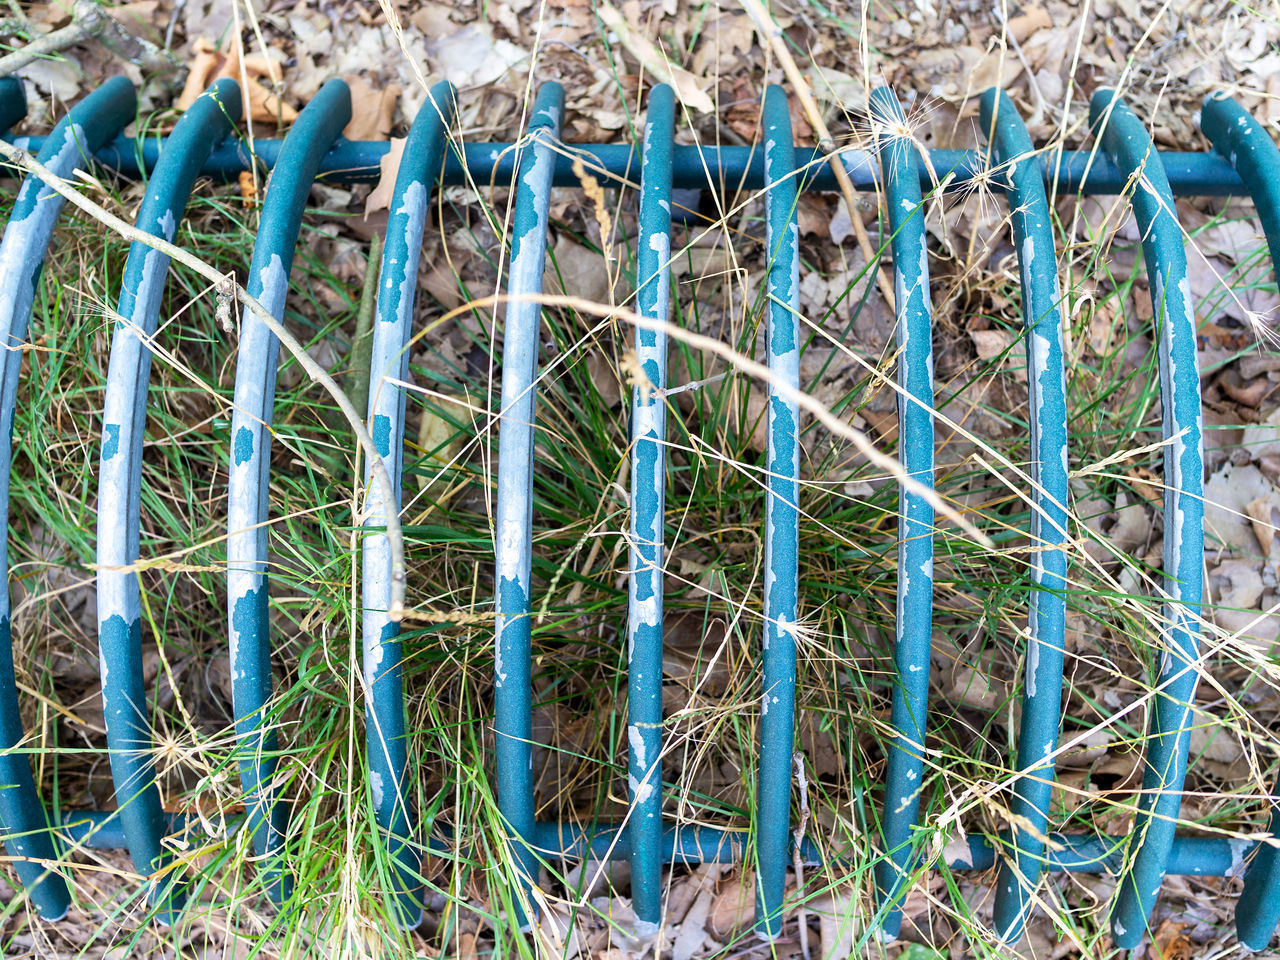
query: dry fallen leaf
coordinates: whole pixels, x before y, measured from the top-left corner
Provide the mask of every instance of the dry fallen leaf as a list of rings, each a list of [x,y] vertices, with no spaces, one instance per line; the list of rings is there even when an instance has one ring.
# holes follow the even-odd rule
[[[1133,490],[1146,501],[1158,509],[1163,509],[1164,484],[1163,479],[1147,467],[1137,466],[1126,471],[1126,476],[1133,481]]]
[[[373,212],[389,208],[392,198],[399,165],[406,142],[406,138],[391,138],[389,151],[379,160],[380,175],[377,183],[367,198],[364,215],[366,219]]]
[[[1262,547],[1263,556],[1270,556],[1280,518],[1280,501],[1274,496],[1258,498],[1248,503],[1244,511],[1251,519],[1254,533]]]
[[[1043,7],[1037,6],[1025,7],[1022,13],[1008,19],[1007,24],[1008,34],[1019,43],[1024,43],[1039,29],[1052,27],[1053,23],[1048,11]]]
[[[349,75],[343,78],[350,88],[352,104],[352,118],[343,131],[343,136],[351,140],[383,140],[387,138],[392,128],[395,109],[402,91],[399,85],[392,82],[379,88],[360,75]]]
[[[272,93],[255,79],[265,76],[271,83],[281,83],[282,71],[279,63],[267,57],[258,55],[243,57],[239,37],[235,39],[228,53],[222,53],[207,39],[199,37],[192,46],[195,56],[191,65],[186,83],[177,103],[178,109],[183,110],[190,108],[207,87],[218,79],[227,78],[243,83],[242,71],[248,78],[248,115],[252,121],[270,123],[290,123],[298,116],[297,110]]]
[[[630,26],[623,15],[610,4],[605,3],[597,7],[597,14],[606,27],[617,35],[619,42],[640,61],[641,65],[661,80],[670,84],[677,98],[685,105],[700,112],[709,113],[714,109],[713,102],[705,90],[710,81],[670,63],[660,50],[644,35]]]
[[[1152,950],[1153,956],[1162,960],[1190,960],[1201,953],[1185,933],[1189,925],[1169,919],[1162,923],[1153,936]]]

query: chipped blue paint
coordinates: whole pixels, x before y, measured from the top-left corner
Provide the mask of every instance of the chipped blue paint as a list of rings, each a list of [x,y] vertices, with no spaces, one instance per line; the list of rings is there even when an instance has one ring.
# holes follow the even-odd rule
[[[1035,507],[1031,515],[1031,589],[1021,725],[1018,736],[1016,793],[1010,806],[1016,821],[1029,826],[1015,831],[1009,858],[1002,860],[996,886],[995,927],[1004,942],[1018,941],[1030,911],[1042,867],[1054,773],[1052,757],[1057,748],[1061,715],[1066,619],[1068,461],[1067,456],[1067,415],[1061,305],[1051,211],[1043,182],[1036,167],[1031,139],[1008,96],[997,88],[984,93],[980,103],[982,125],[993,145],[993,159],[1007,185],[1015,247],[1019,254],[1028,374],[1028,398]]]
[[[380,456],[384,458],[389,457],[391,437],[391,421],[389,416],[382,414],[375,414],[372,419],[372,438]]]
[[[241,427],[236,432],[233,445],[233,463],[238,466],[245,464],[252,458],[254,449],[254,432],[247,427]]]
[[[379,786],[372,793],[375,817],[393,866],[392,886],[401,924],[417,926],[423,912],[422,850],[414,835],[412,776],[409,771],[399,627],[388,615],[391,599],[392,559],[385,531],[388,509],[378,484],[372,482],[371,466],[366,465],[365,482],[367,500],[363,548],[362,620],[363,664],[366,693],[366,742],[371,781]],[[390,509],[400,510],[403,452],[405,396],[398,384],[408,377],[408,356],[422,239],[427,221],[430,193],[446,153],[448,131],[456,113],[456,96],[451,84],[436,84],[409,131],[396,180],[383,250],[376,317],[372,335],[368,416],[373,426],[372,436],[393,485],[396,501]]]
[[[881,828],[884,853],[874,872],[882,938],[897,937],[901,923],[901,903],[918,863],[912,847],[924,780],[923,748],[927,718],[932,621],[934,514],[928,500],[899,484],[898,563],[894,657],[896,673],[890,714],[895,736],[888,754]],[[873,90],[870,101],[885,188],[894,263],[898,384],[899,456],[908,475],[926,487],[934,486],[933,360],[928,261],[917,148],[908,134],[900,104],[888,87]]]
[[[0,570],[7,580],[0,594],[0,622],[4,623],[0,659],[0,776],[8,787],[0,790],[0,823],[9,855],[16,858],[13,866],[38,912],[47,920],[64,916],[70,901],[63,874],[52,865],[58,857],[25,753],[13,753],[24,741],[14,678],[9,620],[7,536],[0,538]],[[6,347],[0,366],[0,436],[10,440],[0,445],[0,531],[7,531],[13,424],[23,350],[41,268],[64,198],[35,177],[27,177],[20,188],[0,244],[0,345]],[[38,159],[56,175],[67,179],[86,164],[86,154],[95,150],[134,118],[135,105],[134,89],[124,77],[116,77],[94,91],[57,124],[43,144]]]
[[[102,450],[102,460],[109,460],[115,457],[119,449],[119,442],[121,426],[117,423],[106,423],[104,426],[104,434]]]
[[[132,243],[123,278],[111,348],[103,413],[104,422],[99,477],[97,592],[100,660],[110,759],[123,828],[136,870],[145,877],[156,875],[172,858],[163,843],[165,824],[152,761],[150,729],[143,709],[122,706],[146,704],[141,667],[141,609],[137,574],[124,569],[138,562],[141,473],[151,352],[146,342],[156,330],[169,258],[140,242]],[[239,87],[231,80],[222,80],[200,97],[177,123],[151,179],[136,222],[139,229],[171,241],[203,159],[226,135],[240,110]],[[162,884],[152,883],[151,895],[162,919],[173,923],[186,897],[171,870]]]
[[[545,83],[538,91],[521,155],[512,219],[512,240],[502,354],[502,379],[495,515],[495,557],[497,569],[495,652],[497,791],[499,809],[511,830],[512,852],[520,874],[513,880],[517,907],[529,916],[527,885],[537,882],[538,860],[526,842],[534,826],[534,804],[532,767],[530,602],[532,553],[532,477],[534,453],[535,381],[542,305],[523,296],[540,293],[544,269],[555,140],[559,137],[564,94],[559,83]]]
[[[1160,636],[1159,675],[1147,740],[1145,772],[1131,836],[1130,857],[1111,916],[1112,939],[1127,949],[1140,943],[1161,886],[1175,833],[1187,763],[1197,671],[1204,537],[1202,414],[1194,306],[1191,301],[1185,252],[1172,196],[1162,164],[1142,123],[1112,91],[1100,90],[1091,98],[1090,115],[1104,150],[1121,170],[1135,176],[1141,170],[1141,183],[1131,193],[1131,203],[1142,236],[1157,333],[1165,446],[1164,549],[1165,595]]]
[[[1274,268],[1280,270],[1280,152],[1262,124],[1256,121],[1236,102],[1223,95],[1211,95],[1205,100],[1201,114],[1201,127],[1219,153],[1226,157],[1239,172],[1251,195],[1263,226]],[[1263,842],[1248,862],[1243,889],[1236,911],[1236,926],[1239,939],[1253,950],[1263,950],[1268,946],[1280,916],[1280,848]],[[1269,799],[1270,814],[1266,831],[1274,837],[1280,836],[1280,784],[1278,780]]]
[[[228,620],[240,772],[253,842],[261,861],[260,870],[271,899],[279,904],[292,896],[293,882],[285,860],[287,812],[277,801],[277,739],[274,727],[264,727],[272,688],[267,592],[268,530],[268,489],[273,411],[279,343],[263,322],[250,311],[245,309],[240,328],[231,429],[236,448],[229,460],[227,559]],[[344,81],[330,80],[300,114],[284,141],[279,162],[268,183],[246,288],[278,321],[283,316],[289,276],[306,200],[322,159],[351,117],[350,93]],[[252,442],[247,459],[238,456],[245,430]]]
[[[771,940],[781,932],[786,873],[789,862],[791,779],[794,733],[796,658],[795,632],[798,619],[798,536],[799,410],[795,399],[781,395],[771,383],[767,408],[768,435],[764,551],[764,615],[762,653],[761,747],[758,777],[758,798],[753,827],[757,838],[756,931]],[[799,249],[796,213],[797,179],[789,110],[785,90],[773,84],[765,90],[762,111],[766,179],[766,241],[769,260],[767,349],[769,370],[792,391],[799,390],[798,308]]]
[[[641,936],[652,936],[661,920],[663,892],[661,881],[662,739],[662,686],[666,401],[660,392],[667,386],[667,336],[663,330],[636,330],[636,352],[652,390],[636,388],[632,398],[631,499],[628,622],[628,791],[632,809],[630,813],[632,904]],[[637,311],[641,316],[666,322],[670,317],[671,154],[674,134],[675,98],[669,86],[659,85],[651,89],[644,129],[644,164],[641,175],[637,264]]]

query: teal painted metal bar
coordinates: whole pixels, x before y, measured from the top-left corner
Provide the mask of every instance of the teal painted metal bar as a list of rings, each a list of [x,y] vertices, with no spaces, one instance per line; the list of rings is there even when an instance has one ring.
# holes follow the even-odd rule
[[[548,860],[627,860],[633,851],[630,828],[618,823],[569,824],[539,821],[534,826],[530,841],[539,856]],[[751,837],[749,830],[666,826],[661,833],[659,854],[663,864],[741,863],[750,847]],[[1170,875],[1236,877],[1247,862],[1255,858],[1262,844],[1221,837],[1177,837],[1172,848],[1167,871]],[[1124,867],[1126,838],[1105,835],[1053,833],[1044,869],[1049,873],[1116,874]],[[63,813],[55,828],[69,845],[94,850],[122,849],[127,843],[115,811],[77,811]],[[937,865],[958,871],[989,871],[998,865],[997,849],[986,836],[968,833]],[[806,836],[798,852],[803,866],[864,862],[865,852],[857,849],[825,850]],[[430,854],[450,858],[472,855],[445,827],[438,827],[422,842]],[[192,814],[166,813],[166,833],[210,840],[202,831],[203,822]],[[224,831],[212,839],[230,836],[244,825],[243,817],[228,819]]]
[[[28,326],[38,290],[40,274],[53,231],[66,199],[31,175],[22,182],[0,244],[0,343],[5,349],[0,368],[0,496],[0,572],[6,580],[0,595],[0,824],[9,856],[32,903],[43,918],[56,919],[67,913],[70,895],[62,873],[56,865],[59,858],[35,784],[19,709],[13,659],[8,583],[8,520],[13,426],[18,386]],[[88,164],[88,156],[135,118],[135,91],[126,79],[118,76],[91,93],[57,124],[42,146],[37,159],[59,177],[68,178]]]
[[[772,940],[781,933],[790,833],[790,811],[796,680],[796,631],[798,620],[798,483],[800,448],[798,403],[769,384],[766,420],[768,437],[765,509],[762,680],[758,790],[754,823],[757,864],[756,932]],[[794,391],[799,390],[799,242],[796,207],[798,191],[790,116],[785,89],[772,84],[765,91],[761,115],[766,169],[766,240],[768,256],[767,343],[768,366],[774,377]]]
[[[581,825],[538,822],[532,833],[538,854],[547,859],[570,859],[621,860],[631,855],[630,831],[618,824],[604,823]],[[705,863],[741,863],[749,854],[753,834],[748,830],[666,826],[662,831],[661,854],[664,863],[686,865]],[[1127,838],[1106,835],[1050,833],[1044,868],[1048,873],[1117,874],[1125,867]],[[1168,864],[1168,874],[1205,877],[1238,875],[1247,859],[1256,855],[1258,844],[1224,837],[1178,837],[1173,844]],[[946,855],[927,865],[959,871],[989,871],[996,867],[1002,854],[985,835],[967,834],[956,845],[948,845]],[[866,864],[867,851],[861,847],[825,849],[806,836],[799,849],[802,866]],[[432,840],[432,851],[448,855],[453,849],[447,836]],[[795,853],[794,844],[788,851],[788,859]]]
[[[667,334],[662,330],[635,329],[635,351],[648,383],[634,390],[631,408],[631,508],[628,619],[628,786],[630,813],[632,904],[641,936],[655,934],[662,915],[661,841],[662,819],[662,688],[665,495],[666,473],[666,399],[661,393],[667,386]],[[671,160],[675,115],[675,97],[669,86],[659,84],[650,91],[644,129],[645,149],[640,191],[636,310],[642,317],[667,322],[671,313]]]
[[[918,820],[924,773],[923,757],[928,703],[933,604],[934,513],[926,498],[899,485],[898,564],[894,656],[896,673],[891,708],[894,739],[888,751],[881,830],[884,854],[875,869],[881,935],[895,939],[901,927],[901,904],[919,862],[914,855],[913,832]],[[892,241],[898,358],[899,456],[908,475],[928,488],[934,485],[933,359],[928,260],[918,150],[907,132],[905,118],[897,98],[888,87],[873,90],[870,102],[880,158]]]
[[[560,136],[564,98],[562,86],[551,81],[538,89],[521,157],[512,218],[512,241],[502,353],[502,379],[495,514],[496,612],[495,650],[496,762],[498,807],[510,831],[512,851],[518,872],[513,884],[516,908],[531,917],[527,888],[538,881],[538,858],[527,842],[533,829],[535,806],[532,755],[531,591],[534,435],[537,364],[542,305],[533,298],[540,294],[544,270],[555,140]]]
[[[1201,114],[1201,127],[1219,153],[1224,156],[1239,173],[1254,202],[1269,248],[1274,270],[1280,270],[1280,151],[1262,124],[1249,115],[1239,104],[1224,95],[1211,95],[1204,102]],[[1280,918],[1280,850],[1273,844],[1261,843],[1248,863],[1241,897],[1236,909],[1236,926],[1239,939],[1253,950],[1266,949]],[[1280,781],[1276,782],[1268,802],[1270,810],[1267,831],[1274,837],[1280,837]]]
[[[1144,779],[1131,839],[1130,857],[1111,916],[1112,937],[1120,947],[1135,947],[1145,935],[1148,918],[1158,896],[1175,832],[1186,769],[1197,673],[1199,618],[1203,587],[1204,508],[1201,402],[1194,307],[1191,301],[1184,247],[1171,193],[1159,158],[1141,121],[1109,90],[1099,90],[1091,99],[1090,116],[1104,149],[1120,169],[1141,177],[1130,198],[1141,233],[1158,337],[1165,454],[1164,541],[1165,603],[1162,611],[1157,689],[1147,741]]]
[[[145,708],[148,698],[142,674],[142,626],[138,574],[131,569],[139,559],[140,498],[151,350],[147,344],[155,332],[169,265],[169,257],[140,242],[132,243],[126,263],[114,327],[105,394],[99,468],[97,543],[97,605],[101,680],[108,748],[120,819],[137,872],[150,880],[150,897],[159,918],[172,924],[181,910],[185,896],[168,865],[173,858],[163,843],[165,820],[155,779],[154,744]],[[179,120],[151,177],[136,222],[138,229],[172,242],[202,161],[240,117],[240,92],[236,82],[224,79],[206,91]]]
[[[268,492],[271,437],[279,341],[250,310],[243,311],[236,369],[228,491],[227,591],[230,661],[240,769],[250,832],[270,898],[280,904],[292,897],[293,883],[286,864],[288,812],[278,800],[277,769],[278,739],[270,708],[272,684],[268,582],[269,525]],[[268,183],[246,288],[278,320],[283,317],[291,268],[304,208],[320,160],[351,117],[350,93],[344,81],[331,79],[302,111],[286,138],[279,165]]]
[[[13,126],[25,116],[27,108],[25,95],[21,81],[17,77],[11,76],[0,77],[0,134]]]
[[[429,214],[431,196],[448,144],[448,131],[456,116],[456,93],[449,83],[436,83],[408,133],[396,178],[381,265],[376,318],[372,333],[368,425],[394,488],[395,504],[385,504],[369,464],[365,469],[366,509],[364,522],[362,608],[363,665],[366,696],[366,736],[372,804],[392,868],[393,894],[402,924],[410,928],[421,924],[423,909],[422,854],[415,841],[403,687],[400,625],[389,616],[394,566],[385,529],[389,511],[401,507],[406,395],[399,385],[406,381],[422,241]]]
[[[760,189],[765,185],[764,162],[759,150],[748,146],[674,146],[673,155],[673,188]],[[1124,191],[1128,178],[1107,158],[1088,151],[1055,151],[1036,158],[1045,180],[1056,184],[1060,193],[1115,195]],[[1160,154],[1175,196],[1224,196],[1242,193],[1243,183],[1225,159],[1213,153],[1169,152]],[[460,155],[446,157],[442,185],[465,185],[471,182],[509,182],[516,171],[516,145],[500,142],[467,144]],[[620,177],[642,168],[640,152],[629,144],[573,144],[573,151],[555,157],[552,186],[577,187],[581,184],[572,167],[574,154],[592,167]],[[379,163],[390,147],[386,141],[339,141],[324,157],[318,174],[334,182],[373,182],[379,178]],[[279,160],[282,140],[255,140],[252,157],[244,144],[229,142],[214,152],[202,171],[219,180],[234,180],[254,161],[271,170]],[[949,191],[971,188],[976,180],[991,189],[984,154],[965,150],[929,150],[930,163],[940,176],[953,175],[947,187]],[[127,176],[138,176],[141,167],[152,168],[161,147],[151,138],[140,144],[122,137],[97,153],[98,162]],[[823,152],[810,148],[797,148],[797,166],[806,169],[805,190],[834,191],[839,187]],[[847,173],[857,189],[873,192],[876,188],[875,155],[865,150],[846,150],[841,153]],[[921,166],[922,189],[933,189],[932,174]],[[39,149],[41,137],[15,140],[29,149]]]
[[[1031,453],[1030,473],[1034,503],[1030,525],[1032,589],[1030,593],[1021,718],[1017,747],[1017,771],[1011,808],[1015,824],[1026,824],[1028,829],[1014,829],[1012,847],[1000,864],[994,911],[996,930],[1004,942],[1014,942],[1021,936],[1042,870],[1054,773],[1052,757],[1057,748],[1061,719],[1066,620],[1068,463],[1067,446],[1068,421],[1061,307],[1052,214],[1043,182],[1032,160],[1035,154],[1031,139],[1011,100],[1003,91],[989,90],[980,99],[981,123],[993,147],[993,158],[1007,187],[1014,242],[1019,259],[1026,352]]]

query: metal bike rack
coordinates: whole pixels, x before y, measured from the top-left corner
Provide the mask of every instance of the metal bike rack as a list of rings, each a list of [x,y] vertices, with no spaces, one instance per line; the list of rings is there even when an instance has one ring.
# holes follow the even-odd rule
[[[406,786],[409,765],[398,624],[388,614],[392,573],[385,518],[400,507],[407,361],[419,258],[432,188],[472,179],[515,182],[502,374],[495,528],[496,794],[520,876],[513,878],[517,904],[532,912],[525,890],[545,860],[591,856],[629,859],[639,932],[662,923],[662,865],[749,859],[757,868],[757,931],[770,939],[780,933],[793,843],[791,825],[798,593],[799,374],[797,192],[835,189],[825,156],[793,145],[785,90],[768,87],[762,105],[763,149],[675,145],[675,97],[664,85],[650,91],[642,146],[561,143],[564,92],[549,82],[540,89],[519,144],[457,144],[448,136],[456,110],[453,89],[437,85],[410,130],[391,201],[374,328],[368,427],[395,487],[396,504],[369,485],[363,560],[362,623],[369,770],[375,816],[395,872],[393,896],[401,922],[415,926],[423,914],[422,861],[444,841],[422,835]],[[892,240],[897,316],[900,457],[908,475],[925,488],[934,484],[933,359],[923,200],[936,170],[950,172],[950,190],[983,176],[1007,195],[1021,274],[1035,496],[1026,672],[1011,809],[1021,827],[993,840],[970,834],[952,869],[996,870],[995,933],[1007,942],[1020,936],[1043,872],[1109,872],[1120,878],[1110,922],[1115,943],[1126,948],[1142,940],[1165,874],[1245,875],[1236,926],[1246,945],[1263,948],[1280,917],[1280,863],[1275,845],[1174,835],[1186,770],[1198,648],[1204,534],[1202,432],[1195,323],[1174,196],[1251,194],[1276,263],[1280,255],[1280,149],[1230,98],[1209,97],[1201,121],[1216,153],[1157,153],[1140,120],[1109,90],[1093,96],[1090,114],[1100,151],[1037,153],[1013,104],[998,90],[982,96],[980,120],[990,152],[932,151],[925,164],[889,89],[870,98],[876,149],[840,155],[856,187],[885,190]],[[628,820],[582,827],[534,822],[531,648],[534,424],[542,286],[551,187],[579,185],[574,158],[594,174],[617,177],[640,170],[636,313],[655,324],[637,329],[636,353],[652,386],[666,388],[673,190],[729,181],[765,191],[768,253],[768,364],[778,384],[769,391],[758,801],[748,830],[677,829],[663,823],[661,765],[665,437],[663,400],[638,390],[633,397],[628,628]],[[1060,292],[1046,181],[1063,191],[1127,196],[1141,230],[1158,338],[1165,447],[1164,629],[1141,791],[1130,836],[1052,833],[1050,799],[1061,718],[1067,582],[1067,410]],[[100,660],[116,810],[51,816],[38,797],[19,715],[11,642],[0,642],[0,813],[6,846],[33,905],[47,920],[62,917],[71,901],[60,853],[70,845],[127,846],[162,918],[177,916],[185,893],[168,865],[162,839],[187,821],[160,808],[142,678],[139,584],[125,569],[139,559],[138,528],[150,352],[168,261],[144,243],[133,243],[126,266],[104,402],[98,529]],[[130,176],[151,172],[138,228],[172,241],[197,174],[233,178],[254,160],[272,169],[246,286],[280,319],[305,202],[313,180],[371,181],[388,146],[341,139],[352,106],[343,81],[329,81],[281,141],[255,141],[254,155],[227,134],[240,117],[239,89],[221,80],[186,113],[163,144],[117,137],[136,109],[130,83],[117,77],[73,108],[48,137],[16,139],[61,178],[95,162]],[[247,310],[241,326],[229,460],[227,601],[229,644],[246,818],[269,894],[279,903],[292,896],[288,818],[273,783],[278,745],[267,715],[271,693],[267,558],[268,476],[278,340]],[[912,837],[919,822],[932,622],[933,511],[924,495],[901,486],[900,497],[895,690],[875,881],[880,932],[897,937],[903,898],[927,862]],[[12,428],[21,357],[39,273],[64,198],[29,176],[23,183],[0,244],[0,332],[10,349],[0,370],[0,436]],[[0,130],[26,111],[18,83],[0,78]],[[7,518],[11,448],[0,453],[0,504]],[[810,864],[841,855],[805,840],[797,853]],[[1280,807],[1272,800],[1267,831],[1280,834]],[[0,629],[9,640],[8,591],[3,592]]]

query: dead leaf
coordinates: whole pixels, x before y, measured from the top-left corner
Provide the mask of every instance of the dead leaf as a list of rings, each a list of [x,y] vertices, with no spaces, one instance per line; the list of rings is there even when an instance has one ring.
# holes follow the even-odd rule
[[[1153,955],[1160,960],[1190,960],[1201,953],[1196,946],[1184,932],[1188,929],[1187,925],[1168,918],[1162,923],[1153,936]]]
[[[1256,499],[1247,504],[1244,511],[1251,519],[1254,533],[1262,547],[1263,555],[1270,556],[1276,533],[1277,527],[1280,523],[1280,505],[1275,495]]]
[[[707,919],[707,931],[714,937],[722,942],[727,942],[735,932],[746,926],[754,918],[755,896],[755,871],[744,870],[741,875],[731,878],[714,898]]]
[[[558,235],[544,272],[544,289],[553,294],[563,294],[606,305],[611,303],[610,289],[611,281],[608,265],[603,256],[577,243],[565,232]]]
[[[1280,453],[1280,407],[1271,412],[1267,419],[1262,423],[1246,427],[1243,440],[1244,447],[1255,460],[1267,455]]]
[[[714,104],[705,89],[711,82],[705,78],[699,77],[681,67],[671,64],[659,49],[645,36],[631,27],[621,13],[610,4],[604,3],[597,7],[597,15],[607,28],[616,34],[620,43],[649,71],[659,79],[670,84],[676,96],[684,105],[703,113],[713,112]]]
[[[753,47],[755,36],[755,26],[750,16],[745,14],[722,14],[708,24],[702,33],[692,63],[694,73],[705,76],[709,73],[727,75],[742,62],[739,54],[749,54]]]
[[[425,45],[439,74],[459,88],[485,85],[499,80],[511,69],[528,58],[527,52],[509,41],[493,37],[492,27],[486,23],[471,23],[443,37],[428,35]]]
[[[258,191],[253,172],[246,170],[239,173],[238,184],[242,200],[245,206],[250,206],[256,202],[258,198]]]
[[[1256,523],[1246,511],[1247,506],[1258,500],[1269,500],[1274,504],[1280,504],[1280,496],[1271,482],[1259,469],[1251,464],[1240,466],[1228,461],[1222,468],[1211,475],[1204,488],[1206,551],[1213,553],[1225,549],[1238,557],[1251,557],[1260,553],[1261,545],[1255,535]]]
[[[1158,509],[1163,509],[1164,480],[1148,468],[1139,466],[1128,470],[1125,475],[1133,481],[1133,490],[1144,500]]]
[[[298,116],[297,110],[279,98],[256,80],[264,76],[272,83],[282,83],[282,70],[278,62],[261,55],[243,57],[240,39],[236,37],[230,50],[223,54],[207,39],[200,37],[191,45],[195,55],[183,90],[176,104],[179,110],[189,109],[209,85],[218,79],[229,78],[243,84],[242,70],[247,77],[248,115],[252,121],[268,123],[290,123]]]
[[[393,194],[399,166],[406,142],[406,138],[391,138],[389,151],[379,160],[380,173],[378,181],[366,200],[364,215],[366,219],[373,212],[384,209],[389,209]]]
[[[978,358],[985,361],[996,359],[1007,351],[1013,339],[1012,334],[1008,331],[1000,329],[973,330],[968,333],[975,348]]]
[[[992,361],[1004,357],[999,368],[1011,372],[1016,380],[1025,382],[1027,376],[1026,365],[1023,359],[1025,354],[1020,337],[1008,330],[996,328],[985,330],[970,330],[969,335],[979,359],[983,361]]]
[[[1020,15],[1009,18],[1006,25],[1008,34],[1019,43],[1024,43],[1037,31],[1044,28],[1051,28],[1053,24],[1051,17],[1045,8],[1039,6],[1025,7]]]
[[[866,89],[862,80],[846,73],[826,67],[815,65],[807,71],[809,80],[814,94],[819,100],[834,104],[848,110],[861,110],[866,107],[867,99]]]
[[[364,76],[349,75],[344,78],[351,90],[352,118],[343,131],[343,136],[352,140],[385,140],[390,133],[395,110],[402,91],[399,85],[391,83],[376,89]]]
[[[809,193],[800,194],[797,204],[797,215],[798,225],[802,235],[812,235],[822,238],[830,237],[831,214],[825,198]]]

